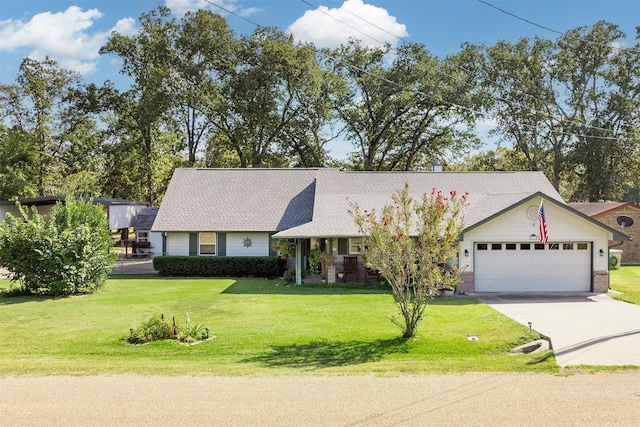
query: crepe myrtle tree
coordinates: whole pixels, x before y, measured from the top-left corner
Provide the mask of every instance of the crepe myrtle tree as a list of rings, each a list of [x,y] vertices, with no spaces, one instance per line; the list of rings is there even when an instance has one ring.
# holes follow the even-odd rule
[[[50,211],[48,215],[39,214],[35,207],[30,210],[19,204],[20,216],[7,215],[5,221],[0,224],[0,264],[10,272],[12,282],[18,283],[18,288],[14,288],[14,293],[59,296],[90,293],[102,287],[116,260],[116,255],[111,249],[113,245],[111,238],[106,212],[101,205],[95,204],[91,201],[78,200],[68,197],[64,203],[57,203]]]
[[[357,203],[350,202],[349,212],[357,225],[364,240],[363,256],[366,267],[378,270],[391,286],[396,304],[402,317],[390,317],[391,321],[402,329],[402,336],[407,339],[415,335],[417,326],[423,317],[427,306],[432,296],[442,289],[453,289],[460,281],[460,273],[448,263],[458,253],[458,239],[463,228],[464,210],[468,193],[458,195],[455,190],[447,194],[434,188],[417,200],[410,196],[409,185],[405,184],[404,188],[391,196],[392,202],[384,206],[381,211],[371,210],[361,210]]]

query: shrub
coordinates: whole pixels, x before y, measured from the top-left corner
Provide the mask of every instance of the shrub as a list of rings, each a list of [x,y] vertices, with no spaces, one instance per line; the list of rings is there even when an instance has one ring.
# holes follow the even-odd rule
[[[19,205],[21,215],[17,218],[8,213],[6,220],[0,224],[0,264],[12,273],[11,279],[21,294],[32,294],[58,296],[93,292],[102,286],[113,267],[117,255],[111,251],[112,242],[106,214],[102,207],[91,202],[67,198],[65,203],[58,203],[53,207],[48,215],[40,215],[34,206],[30,211]]]
[[[165,321],[163,315],[157,316],[158,315],[150,317],[150,319],[140,325],[137,329],[133,329],[130,336],[126,338],[126,342],[133,344],[141,344],[164,339],[170,339],[174,337],[172,329],[172,325]]]
[[[164,315],[155,315],[135,329],[131,329],[130,334],[125,340],[128,344],[142,344],[154,341],[169,339],[173,339],[186,342],[193,342],[208,339],[209,329],[199,323],[191,325],[188,313],[186,313],[186,323],[184,328],[179,327],[174,317],[171,324],[164,319]]]
[[[167,276],[190,276],[213,277],[244,277],[248,276],[261,277],[279,277],[284,273],[286,261],[279,257],[209,257],[187,256],[163,256],[153,258],[153,265],[160,275]]]

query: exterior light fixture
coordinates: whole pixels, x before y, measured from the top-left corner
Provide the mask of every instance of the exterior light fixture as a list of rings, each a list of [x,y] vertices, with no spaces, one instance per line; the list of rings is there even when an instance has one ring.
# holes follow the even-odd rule
[[[599,250],[599,254],[602,258],[604,256],[604,252],[603,249],[601,249]]]
[[[469,252],[466,248],[464,251],[464,256],[467,257],[469,256]]]
[[[538,240],[538,238],[536,234],[534,233],[529,236],[529,240],[535,241],[533,240]]]

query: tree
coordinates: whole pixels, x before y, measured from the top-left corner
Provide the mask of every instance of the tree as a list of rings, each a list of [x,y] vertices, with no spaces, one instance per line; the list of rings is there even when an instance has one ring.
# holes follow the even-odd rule
[[[29,134],[35,143],[36,166],[36,191],[38,195],[45,195],[57,192],[57,179],[60,175],[60,156],[63,149],[65,133],[63,123],[63,112],[67,101],[66,97],[69,90],[78,83],[79,77],[76,73],[60,68],[55,60],[47,57],[42,60],[26,58],[21,63],[16,85],[0,85],[0,107],[2,111],[2,117],[8,119],[16,132],[20,131]]]
[[[171,112],[185,136],[189,166],[195,165],[197,153],[208,136],[216,116],[215,109],[221,103],[219,75],[228,65],[232,56],[232,50],[235,43],[232,32],[228,29],[226,21],[221,16],[205,10],[188,12],[182,19],[172,42],[171,78],[167,81],[171,88],[173,106]]]
[[[17,129],[7,129],[0,124],[0,200],[12,200],[25,197],[35,197],[37,193],[36,183],[37,181],[37,168],[36,143],[31,134]]]
[[[171,93],[168,83],[171,73],[172,44],[176,30],[175,23],[165,21],[171,12],[166,8],[161,7],[140,17],[141,29],[135,36],[131,37],[115,33],[100,50],[100,54],[117,54],[122,60],[122,72],[133,79],[132,87],[128,91],[121,93],[114,91],[110,101],[115,115],[115,120],[112,124],[114,135],[134,147],[138,155],[136,160],[139,166],[129,173],[139,172],[139,175],[129,177],[143,183],[145,193],[143,199],[153,205],[159,196],[154,186],[156,169],[154,164],[155,146],[160,135],[159,128],[171,106]]]
[[[357,203],[351,203],[350,213],[363,235],[365,265],[380,272],[390,285],[402,319],[392,318],[392,322],[400,327],[404,338],[408,338],[414,336],[430,299],[438,290],[447,288],[451,289],[459,283],[459,272],[451,265],[458,252],[458,239],[463,229],[463,209],[466,203],[467,194],[459,195],[453,190],[448,196],[434,188],[430,194],[424,193],[421,199],[416,200],[410,195],[408,183],[399,193],[391,195],[393,203],[385,205],[379,213],[375,210],[361,211]]]
[[[19,291],[24,294],[51,295],[56,296],[89,293],[102,287],[115,262],[116,256],[111,250],[112,242],[106,214],[102,207],[92,202],[67,198],[65,202],[56,204],[47,216],[39,214],[34,206],[31,211],[19,205],[21,216],[16,218],[9,213],[4,222],[0,223],[0,264],[12,273],[11,281],[19,283]]]
[[[461,58],[453,57],[443,60],[433,56],[420,44],[406,44],[397,49],[392,57],[390,46],[375,48],[364,47],[358,40],[352,40],[335,51],[325,51],[326,67],[331,69],[341,78],[346,89],[342,91],[335,104],[337,114],[345,127],[345,135],[352,143],[355,149],[353,160],[355,169],[372,170],[409,170],[429,168],[439,158],[474,147],[478,139],[468,130],[474,126],[484,101],[476,92],[475,76],[458,67]]]
[[[315,49],[308,45],[295,45],[292,37],[272,28],[258,28],[255,32],[235,42],[233,62],[221,76],[222,102],[216,110],[213,124],[215,129],[207,143],[216,147],[208,149],[209,153],[234,154],[238,167],[278,167],[289,166],[291,158],[296,158],[301,166],[323,166],[326,162],[325,138],[320,132],[331,115],[331,75],[322,70],[317,62]]]
[[[569,31],[554,41],[538,39],[522,39],[516,43],[502,42],[483,50],[484,56],[477,59],[484,74],[484,83],[496,99],[494,112],[497,122],[497,133],[513,143],[513,147],[526,158],[529,170],[543,170],[554,185],[566,198],[579,199],[598,197],[615,199],[621,196],[624,183],[628,183],[626,171],[632,168],[633,159],[638,159],[638,113],[640,106],[640,56],[637,48],[625,49],[617,46],[626,36],[616,25],[601,21],[589,27],[580,27]]]

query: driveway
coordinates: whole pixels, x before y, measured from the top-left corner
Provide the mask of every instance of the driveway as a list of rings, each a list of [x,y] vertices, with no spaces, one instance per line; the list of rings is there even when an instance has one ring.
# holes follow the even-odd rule
[[[509,317],[525,325],[531,322],[532,328],[551,340],[557,363],[561,366],[590,365],[640,365],[640,306],[615,300],[604,294],[585,293],[543,294],[536,293],[518,294],[477,293],[472,296]]]

